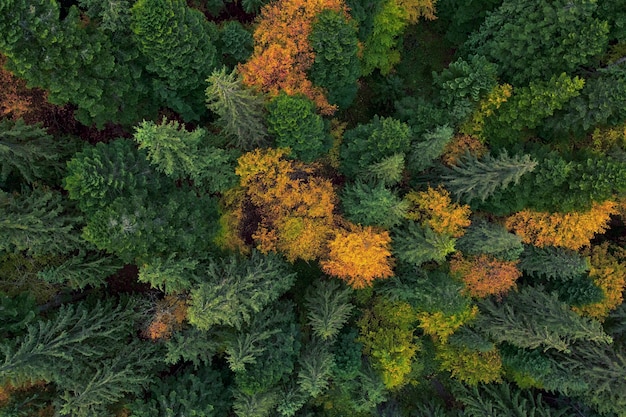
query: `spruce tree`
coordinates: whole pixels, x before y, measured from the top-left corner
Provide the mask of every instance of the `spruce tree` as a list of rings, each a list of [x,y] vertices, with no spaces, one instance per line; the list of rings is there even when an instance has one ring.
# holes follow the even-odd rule
[[[421,140],[412,143],[407,163],[407,168],[414,174],[418,173],[432,166],[437,158],[441,156],[446,146],[452,138],[454,133],[453,129],[448,126],[440,126],[422,136]]]
[[[588,272],[590,268],[590,264],[589,259],[582,257],[578,252],[564,248],[549,246],[539,247],[532,245],[524,245],[519,266],[524,273],[535,278],[546,278],[549,280],[556,280],[563,282],[573,279]]]
[[[400,224],[409,207],[409,203],[401,199],[391,190],[386,187],[381,183],[375,186],[371,186],[367,184],[358,181],[353,184],[346,185],[341,196],[341,201],[347,218],[352,222],[368,226],[380,226],[386,228],[390,228]]]
[[[298,373],[298,383],[302,392],[311,397],[316,398],[328,388],[332,376],[332,372],[334,365],[333,355],[324,344],[313,341],[304,350],[300,357],[299,361],[300,369]]]
[[[457,240],[456,248],[465,254],[472,255],[489,254],[506,261],[513,261],[518,259],[524,250],[520,237],[507,231],[503,226],[498,224],[489,222],[483,219],[473,219],[472,223],[467,229],[464,235]]]
[[[343,287],[336,281],[318,281],[313,287],[308,290],[305,299],[308,312],[307,317],[315,335],[323,340],[331,341],[335,339],[341,329],[348,320],[354,307],[350,302],[350,296],[352,292],[349,287]]]
[[[76,256],[71,256],[64,260],[61,264],[53,266],[49,266],[38,272],[37,277],[45,281],[54,284],[61,284],[66,285],[73,289],[83,289],[89,286],[96,288],[106,284],[105,279],[112,275],[123,267],[123,263],[120,259],[110,256],[102,256],[96,253],[81,250]]]
[[[396,257],[403,262],[417,266],[429,261],[443,262],[448,254],[454,252],[456,239],[449,236],[436,233],[428,226],[423,226],[410,220],[404,227],[399,227],[393,230],[393,252]]]

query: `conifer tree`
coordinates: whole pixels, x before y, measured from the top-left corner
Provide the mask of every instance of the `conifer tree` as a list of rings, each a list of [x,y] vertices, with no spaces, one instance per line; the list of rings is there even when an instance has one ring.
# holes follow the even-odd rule
[[[169,294],[190,290],[193,285],[201,281],[196,272],[198,268],[198,261],[189,258],[177,259],[175,255],[170,255],[165,258],[153,258],[147,263],[142,265],[139,270],[138,281],[148,283],[153,287]]]
[[[264,123],[264,104],[262,98],[255,95],[249,90],[244,87],[235,70],[227,74],[226,69],[214,70],[207,80],[208,86],[205,91],[208,108],[219,116],[218,124],[222,127],[223,131],[232,138],[233,145],[245,150],[249,150],[265,145],[267,134],[267,129]]]
[[[417,266],[427,261],[443,262],[448,254],[454,252],[456,240],[448,235],[440,234],[433,231],[431,227],[427,226],[423,226],[413,221],[409,221],[405,227],[393,229],[393,253],[401,261]]]
[[[301,354],[299,361],[300,369],[298,373],[298,384],[302,392],[311,397],[316,398],[328,388],[334,366],[333,355],[324,344],[313,341]]]
[[[354,305],[349,302],[352,291],[348,288],[343,288],[337,281],[318,281],[314,286],[307,291],[306,298],[306,305],[308,310],[307,317],[315,335],[321,339],[330,341],[335,339],[344,325],[349,319],[353,309]]]
[[[346,185],[341,196],[341,201],[347,218],[352,222],[368,226],[380,226],[386,228],[390,228],[399,224],[406,213],[409,203],[401,199],[391,190],[386,187],[381,183],[375,186],[371,186],[362,182],[358,181],[353,184]]]
[[[484,200],[501,188],[506,188],[510,183],[517,184],[523,175],[534,170],[537,164],[529,155],[517,155],[510,157],[506,152],[502,152],[499,156],[495,158],[489,155],[483,158],[479,159],[474,156],[467,154],[455,165],[445,169],[441,177],[445,185],[456,198],[470,202],[477,199]]]
[[[83,249],[75,256],[71,256],[63,261],[59,266],[49,266],[38,272],[37,277],[45,281],[54,284],[63,284],[68,286],[73,289],[83,289],[89,286],[96,288],[105,284],[105,279],[112,275],[123,267],[121,260],[112,256],[100,256],[94,253],[89,253]]]
[[[588,272],[590,268],[590,264],[589,259],[583,257],[577,252],[568,249],[551,246],[538,247],[533,245],[524,245],[519,264],[520,269],[526,274],[536,278],[544,277],[550,280],[555,280],[566,281],[575,278]]]
[[[518,259],[524,250],[522,243],[521,238],[514,234],[510,233],[501,225],[495,223],[489,222],[484,219],[474,219],[464,235],[457,240],[456,248],[465,254],[471,255],[488,254],[500,259],[507,261],[513,261]]]
[[[358,176],[369,183],[377,183],[379,182],[387,186],[393,186],[402,180],[403,173],[405,166],[405,155],[401,153],[398,153],[384,158],[379,162],[373,163],[360,173]]]
[[[407,167],[413,174],[418,173],[432,166],[437,158],[441,156],[446,146],[453,137],[454,130],[448,126],[440,126],[422,136],[421,140],[414,142],[411,147],[408,158]]]

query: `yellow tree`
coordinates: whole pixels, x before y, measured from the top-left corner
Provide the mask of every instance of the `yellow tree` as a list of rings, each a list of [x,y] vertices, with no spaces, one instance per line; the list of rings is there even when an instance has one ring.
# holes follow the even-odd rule
[[[465,232],[465,228],[469,226],[471,222],[469,218],[471,211],[468,205],[462,205],[452,202],[449,192],[441,187],[434,189],[429,187],[427,191],[418,192],[412,191],[404,197],[410,204],[410,208],[407,213],[406,217],[411,220],[414,220],[428,226],[434,231],[439,234],[445,234],[457,238],[462,236]]]

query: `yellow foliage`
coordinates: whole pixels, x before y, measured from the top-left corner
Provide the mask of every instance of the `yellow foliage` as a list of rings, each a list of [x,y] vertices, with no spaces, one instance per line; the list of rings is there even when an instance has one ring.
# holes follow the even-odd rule
[[[480,101],[477,108],[463,125],[459,129],[461,133],[477,137],[479,140],[484,141],[483,131],[485,122],[486,119],[492,116],[497,109],[511,97],[513,89],[511,85],[507,84],[501,84],[503,85],[498,85]]]
[[[358,289],[370,286],[374,279],[388,278],[393,275],[390,247],[391,240],[389,232],[375,229],[371,227],[366,227],[351,225],[349,230],[340,229],[335,232],[335,237],[328,243],[329,251],[328,258],[321,262],[322,269],[325,273],[341,278],[354,288]]]
[[[478,306],[468,306],[468,308],[457,314],[451,315],[446,315],[441,312],[430,313],[426,312],[418,313],[419,325],[423,332],[441,343],[446,343],[448,337],[454,333],[458,328],[472,320],[478,315]]]
[[[591,267],[589,276],[597,286],[603,290],[605,297],[600,302],[580,307],[575,307],[574,310],[580,314],[595,318],[602,321],[607,317],[609,313],[623,303],[623,293],[626,288],[626,249],[617,247],[610,248],[608,242],[588,249],[584,252],[584,256],[590,256]]]
[[[626,149],[626,124],[615,127],[596,128],[592,134],[591,139],[591,148],[595,151],[603,153],[617,147],[622,149]]]
[[[594,203],[591,209],[585,212],[561,213],[553,213],[525,210],[517,213],[507,218],[505,225],[510,230],[522,238],[523,242],[541,247],[549,245],[563,247],[576,250],[588,245],[595,234],[605,231],[611,215],[617,213],[617,204],[611,201],[606,201],[602,203]]]
[[[416,23],[421,16],[428,20],[432,20],[436,19],[435,12],[435,1],[431,0],[395,0],[396,4],[402,8],[405,11],[408,22],[412,24]]]
[[[446,343],[436,345],[436,358],[440,363],[440,368],[450,372],[453,378],[457,379],[469,385],[475,385],[479,383],[501,382],[502,361],[499,353],[496,348],[486,352],[472,350],[466,347],[458,347]]]
[[[452,202],[449,192],[441,187],[434,189],[429,187],[427,191],[419,192],[412,191],[404,197],[411,205],[406,215],[406,218],[417,221],[428,226],[434,231],[439,234],[446,234],[457,238],[462,236],[465,232],[464,228],[468,227],[471,222],[469,218],[471,211],[468,205],[462,205]]]

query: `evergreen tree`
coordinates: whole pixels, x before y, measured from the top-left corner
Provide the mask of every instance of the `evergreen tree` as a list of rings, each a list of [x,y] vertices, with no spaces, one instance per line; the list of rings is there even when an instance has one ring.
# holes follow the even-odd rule
[[[298,373],[298,384],[302,392],[311,397],[316,398],[328,388],[332,375],[332,371],[334,367],[333,354],[328,350],[324,344],[312,342],[301,354],[299,361],[300,369]]]
[[[250,321],[252,317],[270,303],[275,300],[292,286],[296,275],[288,272],[287,264],[277,256],[269,255],[265,256],[255,251],[250,258],[244,258],[232,256],[219,262],[213,262],[207,265],[203,275],[206,277],[200,285],[191,291],[191,297],[188,315],[189,322],[198,328],[204,330],[218,324],[233,326],[239,328]]]
[[[263,100],[244,87],[234,70],[230,74],[226,74],[226,68],[213,72],[207,80],[209,85],[206,90],[207,107],[219,116],[218,124],[223,128],[224,132],[232,138],[233,145],[245,150],[250,150],[266,143],[267,129],[264,123],[264,111]]]
[[[386,186],[393,186],[402,180],[405,164],[405,156],[401,152],[384,158],[379,162],[374,163],[370,165],[363,171],[358,176],[369,183],[381,183]]]
[[[166,293],[176,293],[191,289],[192,285],[197,284],[200,280],[195,272],[198,268],[198,261],[188,258],[180,259],[176,259],[176,255],[170,255],[166,258],[155,258],[140,267],[138,281],[148,283],[154,288],[156,288]]]
[[[233,410],[238,417],[267,417],[276,406],[278,401],[277,393],[273,391],[251,394],[247,394],[240,391],[236,391],[233,406]]]
[[[20,293],[16,296],[9,296],[2,292],[0,292],[0,324],[0,336],[5,340],[9,340],[9,334],[20,334],[36,316],[36,302],[32,294],[25,292]]]
[[[168,107],[177,112],[187,121],[199,119],[204,112],[203,84],[217,64],[216,50],[214,43],[217,37],[216,30],[199,11],[188,7],[183,0],[138,0],[131,9],[131,26],[137,46],[148,62],[145,68],[154,75],[154,91]]]
[[[325,10],[316,17],[309,39],[315,55],[315,60],[309,71],[311,81],[315,84],[326,89],[328,101],[332,104],[336,104],[340,108],[346,108],[354,101],[358,89],[357,80],[360,75],[360,64],[357,56],[358,50],[357,28],[355,24],[349,21],[342,14],[329,10]]]
[[[401,199],[391,190],[387,188],[381,183],[375,186],[370,186],[364,183],[358,181],[353,184],[346,185],[341,196],[341,201],[347,218],[352,222],[364,225],[379,226],[386,228],[390,228],[399,224],[406,213],[409,205],[408,202]]]
[[[344,288],[336,281],[318,281],[313,287],[308,290],[305,299],[308,312],[307,317],[308,321],[312,328],[315,335],[323,340],[331,341],[335,339],[341,329],[351,316],[354,305],[349,302],[352,292],[348,287]]]
[[[452,138],[454,133],[453,129],[448,126],[441,126],[423,135],[421,140],[413,143],[409,154],[407,166],[410,171],[415,174],[420,172],[432,166],[437,158],[441,156],[446,146]]]
[[[513,261],[518,259],[524,250],[520,237],[507,231],[504,227],[498,224],[489,222],[483,219],[474,219],[464,235],[458,239],[456,246],[457,249],[465,254],[472,255],[489,254],[497,258],[507,261]]]
[[[246,62],[252,54],[253,50],[253,36],[238,20],[231,20],[226,22],[221,26],[219,34],[219,40],[217,43],[217,49],[225,65],[232,69],[239,63]],[[209,80],[216,74],[215,70]],[[223,76],[226,76],[224,69]]]
[[[439,234],[435,232],[428,226],[422,226],[415,222],[409,221],[405,227],[393,229],[393,254],[400,260],[409,264],[418,266],[427,261],[443,262],[448,254],[454,252],[456,240],[448,235]]]
[[[59,266],[49,266],[38,272],[37,277],[45,281],[54,284],[63,284],[68,286],[73,289],[83,289],[89,286],[96,288],[105,284],[105,279],[112,275],[123,267],[123,263],[117,258],[109,256],[102,256],[82,250],[75,256],[71,256],[63,261]]]
[[[441,177],[445,185],[456,197],[469,202],[476,199],[484,200],[501,188],[506,188],[510,183],[517,184],[523,175],[534,170],[537,164],[529,155],[517,155],[510,157],[506,152],[502,152],[496,159],[489,155],[481,159],[467,153],[456,165],[444,169],[444,173]]]
[[[555,294],[548,294],[538,289],[529,287],[523,289],[519,292],[510,294],[501,306],[490,300],[482,300],[479,304],[482,314],[477,318],[476,326],[497,342],[507,342],[518,347],[532,349],[542,347],[544,351],[553,350],[564,352],[569,352],[573,343],[577,341],[586,341],[606,344],[611,342],[611,338],[605,334],[599,322],[591,319],[582,317],[573,312],[568,305],[560,301]]]
[[[33,189],[24,189],[21,194],[9,194],[0,190],[0,236],[0,250],[15,253],[26,250],[28,255],[35,256],[53,254],[65,254],[83,246],[84,244],[77,230],[82,224],[82,219],[75,211],[70,203],[58,192],[39,188]]]
[[[582,257],[578,252],[564,248],[549,246],[539,247],[532,245],[525,245],[521,256],[519,266],[524,273],[535,278],[545,277],[549,280],[557,280],[563,282],[573,279],[588,272],[590,268],[590,264],[589,259]]]

